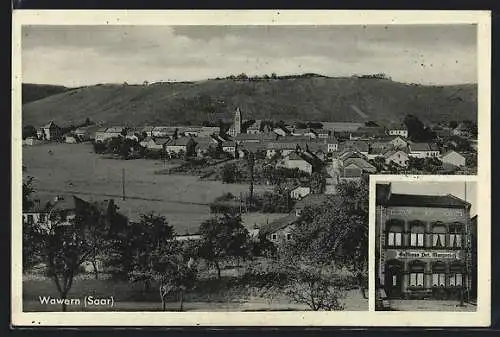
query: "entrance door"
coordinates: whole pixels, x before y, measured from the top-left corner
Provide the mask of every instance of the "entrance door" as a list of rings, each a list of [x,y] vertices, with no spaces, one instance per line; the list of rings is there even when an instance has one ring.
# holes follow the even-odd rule
[[[385,288],[388,298],[400,298],[402,294],[402,266],[395,264],[387,264],[385,274]]]

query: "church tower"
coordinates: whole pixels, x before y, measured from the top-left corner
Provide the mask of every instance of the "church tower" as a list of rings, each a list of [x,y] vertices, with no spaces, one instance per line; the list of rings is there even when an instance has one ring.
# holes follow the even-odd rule
[[[233,123],[232,127],[230,128],[229,133],[232,137],[234,137],[241,133],[242,123],[242,119],[241,112],[239,108],[236,108],[236,111],[234,112]]]

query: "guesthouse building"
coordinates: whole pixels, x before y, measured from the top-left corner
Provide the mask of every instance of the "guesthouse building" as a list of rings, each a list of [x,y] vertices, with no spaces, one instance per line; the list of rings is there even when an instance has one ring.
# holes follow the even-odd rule
[[[471,234],[470,203],[453,195],[425,195],[395,194],[391,193],[391,184],[378,183],[376,189],[376,258],[377,281],[387,294],[388,298],[417,299],[460,299],[470,288],[469,271],[476,267],[467,247]]]

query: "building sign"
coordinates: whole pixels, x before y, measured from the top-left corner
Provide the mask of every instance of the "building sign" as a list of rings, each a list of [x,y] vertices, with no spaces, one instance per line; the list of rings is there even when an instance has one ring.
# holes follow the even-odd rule
[[[417,259],[421,258],[426,259],[460,259],[460,255],[458,251],[436,251],[414,250],[402,250],[398,251],[395,251],[395,259]]]
[[[415,207],[413,208],[389,208],[389,214],[395,216],[411,216],[409,215],[415,216],[420,215],[431,216],[444,217],[442,218],[451,217],[464,217],[464,209],[458,209],[436,208],[429,208]]]

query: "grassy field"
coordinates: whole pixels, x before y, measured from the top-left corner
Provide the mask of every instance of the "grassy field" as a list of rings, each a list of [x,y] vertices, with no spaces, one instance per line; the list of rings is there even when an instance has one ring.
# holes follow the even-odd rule
[[[159,175],[154,172],[165,167],[161,161],[143,159],[129,160],[108,159],[101,155],[94,154],[92,144],[53,144],[23,147],[23,163],[27,168],[23,175],[35,177],[34,187],[40,197],[52,197],[57,194],[76,195],[88,200],[115,199],[123,214],[134,220],[142,213],[154,211],[165,216],[179,234],[196,232],[201,222],[210,217],[208,204],[217,197],[228,192],[235,194],[248,191],[248,184],[224,184],[214,181],[203,181],[194,176],[178,175]],[[250,228],[257,224],[262,224],[282,216],[282,214],[256,214],[244,214],[245,225]],[[125,187],[126,199],[122,200],[122,169],[125,170]],[[254,191],[258,192],[270,188],[265,186],[256,186]]]
[[[250,294],[245,294],[231,286],[234,277],[223,277],[221,281],[212,278],[203,280],[196,289],[186,293],[184,307],[186,311],[247,311],[278,310],[282,311],[295,310],[309,310],[306,305],[292,303],[287,297],[277,297],[270,299]],[[82,304],[68,307],[69,311],[95,310],[130,311],[161,311],[161,304],[157,288],[153,285],[149,291],[145,291],[141,284],[121,281],[85,279],[76,279],[67,298],[82,300],[86,296],[93,296],[97,298],[109,298],[113,295],[114,307],[101,307],[85,308]],[[24,279],[23,284],[23,311],[61,311],[61,305],[40,304],[40,296],[58,297],[55,285],[48,279]],[[366,311],[368,307],[368,299],[363,299],[359,290],[347,290],[343,301],[346,311]],[[167,310],[178,310],[179,306],[177,297],[173,296],[168,299]]]

